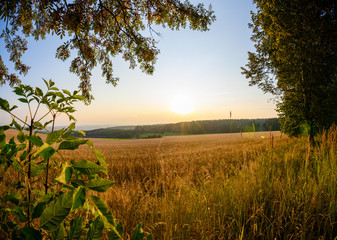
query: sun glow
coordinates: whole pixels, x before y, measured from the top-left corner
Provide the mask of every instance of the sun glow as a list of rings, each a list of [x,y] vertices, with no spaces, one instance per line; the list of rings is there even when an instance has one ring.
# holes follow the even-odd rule
[[[191,98],[187,97],[188,96],[179,95],[174,98],[171,105],[171,110],[176,113],[182,115],[190,113],[194,110],[194,107]]]

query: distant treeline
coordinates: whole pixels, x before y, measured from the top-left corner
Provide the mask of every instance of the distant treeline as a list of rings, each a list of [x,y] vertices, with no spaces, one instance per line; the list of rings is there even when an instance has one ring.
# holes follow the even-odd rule
[[[180,135],[222,133],[235,133],[242,132],[265,131],[273,130],[274,131],[280,130],[280,125],[277,118],[271,118],[267,119],[239,119],[209,120],[187,122],[183,122],[171,124],[149,125],[137,126],[133,129],[106,128],[86,131],[86,137],[97,138],[118,138],[122,139],[143,138],[160,137],[166,135]]]

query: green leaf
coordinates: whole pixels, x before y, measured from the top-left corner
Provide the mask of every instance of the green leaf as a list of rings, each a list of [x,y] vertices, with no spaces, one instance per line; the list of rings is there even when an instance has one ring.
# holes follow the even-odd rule
[[[46,167],[46,164],[42,164],[38,165],[34,165],[31,167],[31,171],[32,177],[35,177],[41,174],[45,171]]]
[[[12,210],[14,214],[18,217],[21,222],[26,222],[28,219],[26,215],[24,213],[23,209],[21,207],[15,206],[14,206],[13,210]]]
[[[98,177],[97,178],[91,179],[86,185],[89,189],[94,190],[98,192],[103,192],[107,191],[110,187],[112,185],[116,182],[105,179],[102,179]]]
[[[61,225],[57,228],[59,229],[54,230],[51,235],[51,239],[54,240],[64,240],[65,236],[65,230],[64,225],[62,222]]]
[[[42,234],[37,230],[31,227],[25,227],[20,230],[21,235],[20,239],[25,240],[42,240]]]
[[[75,124],[76,126],[75,122],[72,122],[68,127],[68,129],[73,130],[75,129]]]
[[[53,120],[52,120],[45,122],[43,125],[44,128],[46,128],[49,124],[53,122]]]
[[[70,224],[70,228],[68,232],[68,236],[67,240],[79,240],[82,234],[83,229],[82,224],[83,224],[83,220],[81,216],[78,216],[78,217],[72,220],[71,220]]]
[[[12,160],[11,158],[12,162],[11,166],[17,171],[21,173],[23,169],[21,165],[16,159],[17,158],[12,158]]]
[[[34,122],[34,126],[36,129],[43,130],[44,128],[44,126],[39,122]]]
[[[41,215],[44,209],[44,207],[50,200],[54,195],[54,193],[52,192],[48,192],[47,194],[43,196],[35,206],[33,210],[32,217],[32,219],[39,218]]]
[[[122,222],[119,222],[116,228],[113,228],[109,235],[109,240],[122,240],[123,238],[123,226]]]
[[[97,173],[101,171],[103,169],[95,163],[87,160],[82,160],[80,161],[76,161],[78,162],[73,161],[72,164],[75,169],[79,171],[83,174],[88,175],[92,175]]]
[[[73,171],[71,167],[67,164],[69,163],[62,163],[63,169],[62,167],[62,172],[60,174],[56,179],[55,177],[55,180],[63,184],[68,184],[70,180],[72,175],[72,171]]]
[[[43,92],[40,88],[36,87],[35,90],[36,95],[39,96],[43,96]]]
[[[65,141],[61,142],[61,144],[59,146],[58,150],[64,149],[73,150],[77,149],[80,145],[84,144],[88,141],[86,140],[73,140],[71,141]]]
[[[69,213],[73,204],[73,191],[72,191],[58,197],[45,208],[40,218],[40,222],[39,226],[49,232],[56,230]]]
[[[6,145],[6,134],[5,136],[3,128],[0,128],[0,149],[3,149]]]
[[[20,85],[19,87],[15,87],[14,91],[13,91],[16,95],[23,96],[24,96],[24,93]]]
[[[87,240],[101,240],[102,234],[103,234],[104,224],[100,216],[98,216],[93,223],[90,224],[90,227],[87,236]]]
[[[114,218],[112,214],[107,206],[104,201],[100,198],[96,196],[92,195],[90,197],[93,202],[98,210],[99,210],[99,214],[103,217],[107,218],[106,219],[111,225],[116,226],[116,223]]]
[[[54,83],[50,78],[49,83],[50,88],[51,87],[55,85],[55,81]]]
[[[17,136],[18,141],[21,143],[23,143],[25,140],[26,139],[24,133],[20,131]]]
[[[73,209],[76,209],[83,206],[85,202],[86,198],[86,193],[85,188],[84,188],[80,186],[79,186],[74,197],[73,205]]]
[[[9,104],[7,100],[0,98],[0,109],[4,110],[4,111],[8,112],[10,107],[9,108]]]
[[[63,93],[68,94],[66,95],[71,96],[71,94],[68,90],[64,89],[62,89]]]
[[[63,133],[63,129],[60,130],[51,132],[52,133],[47,133],[46,143],[50,144],[50,145],[54,143],[60,142],[61,141],[60,137],[61,137]]]
[[[28,100],[25,98],[19,98],[18,100],[23,103],[28,103]]]
[[[9,201],[15,204],[16,205],[18,205],[22,197],[19,193],[16,193],[9,191],[5,197],[5,200],[8,201]]]
[[[136,227],[133,233],[131,240],[143,240],[144,236],[144,233],[142,228],[142,224],[140,222]]]
[[[22,127],[16,122],[14,118],[12,120],[12,125],[14,125],[17,130],[21,131],[22,129]]]
[[[101,152],[95,149],[93,151],[95,154],[100,163],[103,168],[103,169],[102,173],[103,171],[106,175],[108,174],[107,170],[107,166],[105,160],[105,158]]]
[[[83,130],[79,130],[78,129],[77,134],[79,134],[84,137],[86,134]]]
[[[39,156],[45,159],[47,159],[53,156],[55,152],[55,149],[48,144],[46,143],[45,143],[35,152],[34,157]]]
[[[31,136],[26,136],[26,139],[33,143],[35,145],[39,147],[41,147],[43,145],[43,141],[42,140],[39,136],[34,136],[35,135]]]
[[[93,142],[89,140],[88,139],[87,145],[91,148],[93,148]]]

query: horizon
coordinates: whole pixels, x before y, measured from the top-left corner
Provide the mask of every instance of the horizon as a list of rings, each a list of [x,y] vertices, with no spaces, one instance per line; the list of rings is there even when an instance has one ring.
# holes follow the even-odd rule
[[[175,124],[192,122],[205,121],[212,121],[231,120],[238,120],[236,121],[245,120],[255,120],[274,119],[278,117],[272,118],[274,117],[270,118],[239,118],[233,119],[235,118],[214,119],[196,120],[185,121],[181,122],[170,122],[151,124],[137,124],[131,125],[133,124],[128,125],[102,124],[86,124],[82,125],[80,124],[76,124],[75,129],[80,130],[90,130],[99,129],[95,127],[104,128],[115,128],[143,126],[160,125],[164,125]],[[55,129],[58,129],[69,126],[67,125],[54,125]]]

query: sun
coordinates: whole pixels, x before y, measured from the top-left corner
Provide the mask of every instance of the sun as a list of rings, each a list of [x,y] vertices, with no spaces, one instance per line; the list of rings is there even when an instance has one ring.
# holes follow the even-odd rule
[[[184,95],[178,95],[173,98],[171,106],[171,110],[176,113],[179,114],[183,115],[191,113],[194,109],[194,106],[192,101],[191,98],[188,97]]]

